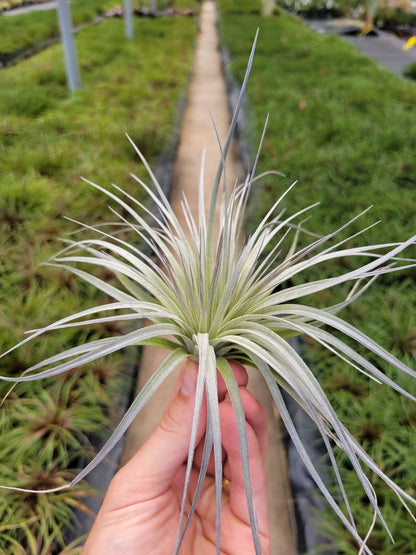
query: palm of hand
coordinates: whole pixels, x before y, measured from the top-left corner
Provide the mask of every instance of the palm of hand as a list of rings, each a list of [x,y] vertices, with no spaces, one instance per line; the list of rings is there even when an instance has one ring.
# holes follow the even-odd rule
[[[112,525],[116,523],[124,532],[119,538],[120,544],[111,552],[126,555],[140,554],[165,555],[173,553],[180,513],[180,506],[182,498],[185,467],[183,467],[169,489],[154,498],[139,500],[135,497],[135,502],[128,506],[114,508],[108,515]],[[197,505],[180,549],[180,554],[216,555],[216,519],[215,480],[213,476],[206,476]],[[221,539],[221,553],[247,555],[254,553],[250,523],[242,517],[241,511],[234,511],[232,502],[233,490],[230,494],[222,492]],[[190,481],[190,489],[188,493],[185,512],[185,522],[191,506],[199,472],[193,469]]]

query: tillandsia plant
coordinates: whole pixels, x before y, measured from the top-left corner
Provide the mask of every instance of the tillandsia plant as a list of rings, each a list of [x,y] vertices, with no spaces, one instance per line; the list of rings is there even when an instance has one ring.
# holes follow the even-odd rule
[[[204,206],[204,178],[201,170],[198,214],[194,217],[184,199],[185,226],[181,226],[166,197],[138,148],[132,144],[150,175],[152,187],[135,178],[158,210],[149,209],[117,186],[107,189],[91,182],[91,186],[108,197],[117,208],[111,208],[118,220],[107,227],[81,224],[81,230],[89,236],[70,242],[50,263],[64,268],[104,292],[113,301],[68,316],[41,329],[33,330],[16,348],[49,332],[66,328],[118,321],[129,326],[124,335],[90,341],[55,355],[31,367],[19,378],[0,376],[3,381],[22,382],[55,376],[132,345],[160,345],[169,349],[168,355],[134,400],[105,446],[68,487],[80,481],[108,454],[155,391],[177,365],[190,358],[199,362],[194,415],[185,482],[185,501],[193,461],[199,417],[204,394],[207,399],[207,429],[198,487],[186,521],[183,504],[178,529],[177,553],[195,508],[210,456],[214,452],[217,513],[217,549],[220,553],[222,471],[221,440],[217,391],[217,370],[221,375],[228,389],[237,420],[246,494],[255,551],[261,553],[251,489],[244,413],[237,384],[229,363],[231,359],[253,367],[262,374],[290,436],[308,470],[330,505],[359,544],[361,553],[372,553],[357,530],[333,450],[335,444],[346,452],[374,511],[387,530],[374,490],[362,467],[363,462],[395,493],[403,504],[416,504],[416,500],[392,481],[376,464],[342,424],[313,373],[287,339],[304,333],[356,370],[412,399],[416,399],[340,338],[342,334],[406,374],[416,378],[416,373],[364,334],[341,319],[337,314],[356,299],[378,275],[416,266],[415,261],[399,257],[400,253],[416,242],[416,236],[402,243],[383,243],[370,246],[346,247],[347,241],[361,235],[356,233],[347,238],[335,240],[358,216],[329,235],[314,239],[307,247],[297,248],[297,241],[305,214],[313,205],[289,216],[279,206],[291,190],[286,190],[270,209],[251,236],[243,240],[242,225],[250,191],[263,175],[256,176],[257,157],[245,181],[228,191],[224,166],[254,55],[254,43],[238,102],[222,152],[209,207]],[[338,504],[311,461],[286,408],[281,389],[286,390],[313,420],[321,434],[342,495],[342,503]],[[325,264],[341,258],[364,259],[362,267],[339,275],[293,285],[292,279],[318,264],[324,272]],[[347,282],[352,282],[351,292],[343,302],[321,310],[301,303],[305,297]],[[90,273],[89,267],[109,270],[119,278],[117,287]],[[137,247],[138,239],[150,247],[152,255]],[[130,232],[131,241],[118,233],[121,228]],[[284,249],[284,242],[292,235],[289,249]],[[216,213],[217,202],[221,205],[220,215]]]

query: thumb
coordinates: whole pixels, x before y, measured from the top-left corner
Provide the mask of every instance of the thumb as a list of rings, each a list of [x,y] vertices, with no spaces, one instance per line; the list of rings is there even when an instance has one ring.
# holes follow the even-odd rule
[[[130,491],[137,485],[141,495],[146,495],[148,491],[154,496],[164,492],[171,484],[179,469],[187,459],[191,434],[194,407],[198,365],[188,360],[184,365],[176,386],[174,396],[157,427],[142,447],[122,469],[122,473],[132,473],[129,486]],[[202,436],[205,426],[199,426],[199,436]],[[201,416],[206,413],[201,410]],[[201,439],[197,437],[197,442]]]

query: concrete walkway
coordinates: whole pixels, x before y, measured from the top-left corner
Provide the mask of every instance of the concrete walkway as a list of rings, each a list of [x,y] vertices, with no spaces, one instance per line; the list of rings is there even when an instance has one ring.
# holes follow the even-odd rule
[[[199,178],[201,154],[206,149],[206,161],[205,180],[208,185],[213,183],[220,155],[216,137],[211,120],[210,113],[215,120],[220,138],[224,142],[228,129],[230,118],[226,88],[218,45],[215,2],[205,1],[202,5],[200,20],[200,32],[197,44],[187,106],[183,119],[180,144],[174,171],[174,181],[171,196],[171,203],[179,218],[181,214],[180,203],[183,191],[186,195],[190,206],[197,210],[197,189]],[[286,454],[282,439],[282,431],[280,419],[276,413],[269,393],[258,373],[250,372],[250,380],[249,387],[268,412],[269,420],[269,453],[267,463],[271,528],[272,532],[272,555],[296,555],[295,527],[295,520],[292,508],[293,503],[288,479]],[[171,396],[177,373],[164,383],[164,385],[131,425],[127,435],[122,463],[126,462],[143,443],[157,424]],[[140,389],[168,353],[159,349],[145,347],[142,354],[138,388]],[[238,166],[236,158],[230,155],[226,169],[228,183],[233,183],[238,173]]]

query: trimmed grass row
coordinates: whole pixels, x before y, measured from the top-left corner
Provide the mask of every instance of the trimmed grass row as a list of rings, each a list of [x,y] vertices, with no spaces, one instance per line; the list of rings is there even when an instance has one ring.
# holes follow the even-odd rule
[[[51,38],[59,36],[59,27],[56,9],[42,11],[35,11],[17,15],[9,16],[0,16],[0,62],[6,62],[15,55],[28,49],[35,48],[41,43]],[[110,8],[114,6],[114,0],[72,0],[71,5],[72,22],[75,26],[91,22],[96,16],[103,13]]]
[[[67,91],[61,45],[56,45],[13,67],[2,70],[0,93],[0,311],[0,353],[24,338],[24,330],[33,329],[97,303],[97,293],[65,271],[41,265],[65,245],[60,239],[79,227],[64,216],[92,225],[115,218],[108,209],[108,199],[79,179],[82,175],[104,186],[116,183],[141,201],[140,191],[130,172],[146,179],[143,168],[123,133],[128,132],[153,166],[167,140],[172,139],[179,99],[186,94],[197,26],[193,18],[172,17],[164,19],[135,19],[135,40],[125,41],[123,20],[106,20],[96,26],[86,28],[76,36],[84,88],[72,95]],[[130,388],[124,375],[122,356],[116,356],[70,373],[61,379],[22,384],[10,393],[0,410],[0,483],[34,489],[45,489],[70,481],[80,465],[92,456],[91,434],[106,435],[119,417],[115,409],[121,388]],[[89,487],[83,484],[73,490],[51,495],[17,493],[4,490],[0,498],[0,550],[9,553],[45,554],[65,547],[64,533],[71,522],[73,510],[81,505]],[[29,366],[55,353],[61,344],[66,348],[81,342],[119,333],[118,327],[97,325],[81,332],[71,328],[24,346],[0,360],[0,373],[10,375],[19,374]],[[112,277],[104,272],[99,276],[111,282]],[[9,390],[2,385],[1,398]]]
[[[276,169],[286,174],[286,178],[270,177],[263,179],[254,193],[246,226],[248,234],[282,192],[294,181],[299,182],[284,200],[289,213],[320,200],[305,225],[311,232],[322,235],[332,231],[371,205],[371,209],[349,228],[349,235],[379,220],[380,224],[368,230],[350,244],[379,243],[403,240],[414,234],[416,171],[416,86],[380,68],[338,37],[317,34],[295,18],[281,13],[268,18],[239,12],[237,1],[221,0],[221,39],[231,54],[231,71],[241,83],[256,29],[261,30],[248,87],[246,114],[248,122],[244,133],[250,145],[258,143],[267,113],[270,119],[258,171]],[[416,409],[411,402],[357,374],[355,370],[312,345],[309,354],[319,377],[343,421],[385,471],[410,493],[414,493],[416,469]],[[416,309],[415,270],[409,270],[378,278],[367,293],[342,315],[412,367],[416,356],[416,331],[414,314]],[[367,545],[375,553],[413,553],[416,542],[416,527],[398,501],[386,489],[378,489],[377,493],[382,512],[390,525],[396,543],[392,544],[378,522]],[[342,453],[338,453],[340,468],[361,533],[365,536],[373,517],[353,473]],[[322,522],[339,553],[353,555],[358,547],[329,510]],[[313,301],[316,306],[336,303],[349,292],[347,286],[334,293],[317,296]],[[342,273],[349,269],[345,261],[339,260],[324,275]],[[403,386],[415,395],[416,383],[403,376],[393,376]],[[321,277],[319,268],[303,277],[310,280]],[[388,375],[392,370],[385,364],[380,366]],[[415,251],[410,249],[405,255],[415,257]],[[300,237],[301,245],[307,241],[307,236]]]

